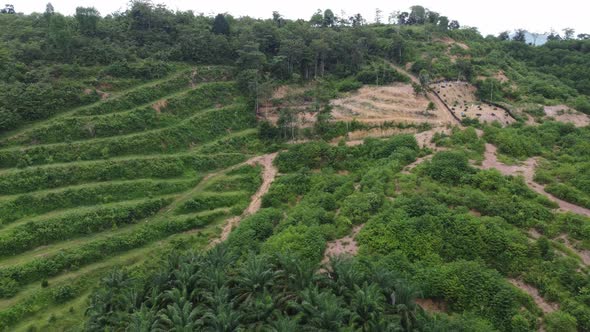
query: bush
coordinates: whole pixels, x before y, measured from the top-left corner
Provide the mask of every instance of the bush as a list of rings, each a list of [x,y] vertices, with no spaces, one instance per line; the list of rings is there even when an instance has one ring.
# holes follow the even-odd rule
[[[456,185],[460,183],[463,178],[472,174],[474,170],[469,164],[468,158],[464,154],[459,152],[444,151],[438,153],[432,158],[432,162],[427,166],[426,171],[429,176],[436,180],[449,184]]]
[[[18,291],[18,284],[14,279],[7,277],[3,277],[1,278],[0,279],[0,298],[9,298],[15,296]]]
[[[75,297],[77,292],[75,290],[72,286],[68,285],[63,285],[55,288],[52,293],[53,300],[57,303],[63,303]]]
[[[567,313],[560,311],[555,311],[546,315],[544,320],[546,329],[547,332],[577,332],[577,322],[576,318]]]

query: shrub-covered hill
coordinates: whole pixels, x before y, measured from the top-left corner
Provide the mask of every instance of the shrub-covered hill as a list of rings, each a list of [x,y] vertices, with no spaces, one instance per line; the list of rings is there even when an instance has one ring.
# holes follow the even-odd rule
[[[314,13],[310,20],[288,20],[275,11],[269,20],[178,12],[144,1],[132,1],[126,11],[102,16],[92,8],[79,7],[73,16],[62,16],[49,3],[44,14],[0,13],[0,330],[12,331],[301,330],[424,331],[590,331],[589,271],[590,247],[589,117],[590,105],[587,77],[589,40],[568,35],[535,48],[515,38],[485,36],[425,7],[415,6],[386,23],[369,23],[359,15],[338,18],[330,9]],[[442,90],[453,79],[453,90]]]

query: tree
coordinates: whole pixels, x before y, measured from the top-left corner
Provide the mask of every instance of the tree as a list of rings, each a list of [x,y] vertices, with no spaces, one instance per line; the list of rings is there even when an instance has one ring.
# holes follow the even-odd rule
[[[505,32],[501,32],[498,36],[498,39],[502,41],[505,41],[510,39],[510,36],[508,31],[503,31]]]
[[[578,33],[577,38],[581,40],[586,40],[590,39],[590,34],[582,33],[583,34],[579,34]]]
[[[448,30],[449,26],[449,19],[445,16],[440,16],[438,19],[438,26],[440,30],[444,31]]]
[[[382,10],[378,8],[376,8],[375,11],[375,24],[381,24],[382,22]]]
[[[449,29],[452,30],[456,30],[460,28],[460,25],[458,21],[456,20],[452,20],[449,25]]]
[[[281,14],[277,11],[273,11],[272,13],[273,21],[276,25],[277,27],[281,28],[284,24],[284,20]]]
[[[324,18],[322,13],[320,9],[318,9],[312,16],[309,22],[312,26],[317,27],[318,27],[322,26],[324,22]]]
[[[356,27],[364,25],[365,21],[361,14],[359,13],[358,13],[351,17],[350,16],[350,20],[351,22],[353,27]]]
[[[78,28],[81,33],[88,36],[93,36],[96,32],[97,24],[100,18],[100,14],[95,8],[91,7],[77,7],[75,17],[78,23]]]
[[[564,38],[565,40],[569,40],[573,39],[575,31],[574,29],[570,28],[566,28],[562,30],[564,34]]]
[[[426,10],[424,7],[416,5],[409,8],[411,9],[407,22],[407,24],[413,25],[417,25],[424,24],[426,20]]]
[[[216,34],[220,34],[228,36],[230,33],[230,27],[228,22],[224,14],[218,14],[215,18],[213,23],[212,32]]]
[[[526,42],[526,31],[523,29],[517,29],[515,32],[515,33],[512,38],[513,41],[524,43]]]
[[[4,9],[0,10],[0,13],[7,14],[15,14],[14,6],[11,4],[6,4]]]
[[[326,9],[324,12],[323,17],[323,21],[322,26],[327,27],[333,27],[335,23],[336,19],[334,14],[331,9]]]
[[[427,70],[426,69],[422,69],[419,73],[419,78],[420,84],[423,90],[426,91],[428,90],[428,85],[430,82],[430,76]]]
[[[426,22],[429,22],[427,23],[435,25],[439,22],[439,18],[442,16],[437,12],[427,10],[426,17]],[[447,20],[448,22],[448,19]]]
[[[549,35],[547,36],[547,40],[550,41],[555,41],[560,40],[562,39],[560,35],[556,33],[557,32],[553,29],[551,29]]]
[[[404,25],[408,24],[408,20],[409,14],[408,12],[402,12],[397,15],[398,26],[399,25]]]

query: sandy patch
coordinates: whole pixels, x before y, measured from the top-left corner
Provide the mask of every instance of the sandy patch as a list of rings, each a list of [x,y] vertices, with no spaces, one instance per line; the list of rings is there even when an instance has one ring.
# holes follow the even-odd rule
[[[448,308],[447,303],[442,300],[436,299],[428,299],[430,298],[424,299],[419,298],[415,300],[416,305],[417,304],[425,310],[429,312],[433,312],[437,313],[444,312],[448,312]]]

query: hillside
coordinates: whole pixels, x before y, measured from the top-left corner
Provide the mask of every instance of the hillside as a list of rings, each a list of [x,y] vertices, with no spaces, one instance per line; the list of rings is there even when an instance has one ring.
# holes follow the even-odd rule
[[[271,19],[236,18],[224,13],[213,17],[172,10],[135,0],[125,12],[102,16],[91,8],[78,8],[75,16],[62,16],[49,5],[43,14],[0,13],[0,292],[0,331],[192,331],[196,330],[329,331],[590,331],[590,181],[590,75],[590,39],[554,39],[541,46],[486,35],[418,5],[400,13],[393,24],[368,23],[362,17],[338,18],[329,10],[315,13],[310,20],[286,20],[276,11]]]

